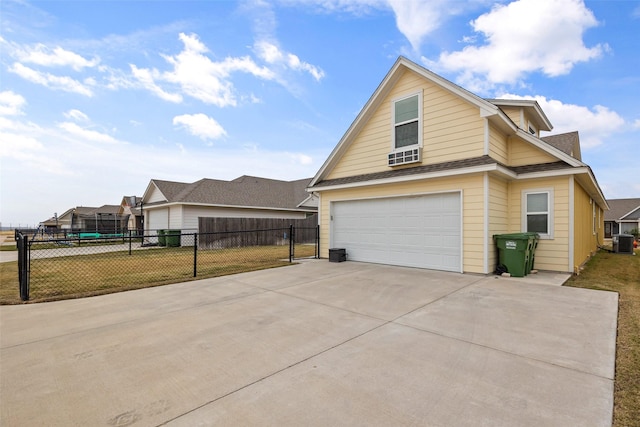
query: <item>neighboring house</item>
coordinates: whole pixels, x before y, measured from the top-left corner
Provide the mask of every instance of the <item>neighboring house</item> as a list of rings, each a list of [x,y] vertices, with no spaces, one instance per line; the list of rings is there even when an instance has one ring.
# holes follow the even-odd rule
[[[128,216],[128,220],[127,224],[128,230],[135,231],[141,234],[143,230],[143,225],[141,209],[140,208],[142,200],[140,197],[134,196],[124,196],[121,202],[120,208],[117,213],[124,216]]]
[[[396,62],[312,180],[307,190],[319,197],[319,212],[321,256],[328,257],[329,248],[345,248],[349,260],[417,267],[458,272],[491,273],[496,268],[497,253],[493,238],[495,234],[530,231],[539,232],[540,239],[535,258],[535,269],[574,272],[597,250],[598,234],[602,235],[604,212],[608,207],[591,169],[581,161],[578,133],[571,133],[540,138],[540,131],[550,131],[553,127],[536,101],[527,100],[490,100],[481,98],[401,56]]]
[[[604,238],[610,238],[616,234],[629,234],[633,229],[640,230],[640,198],[629,198],[627,199],[612,199],[607,201],[610,207],[609,211],[605,212],[604,221]]]
[[[128,215],[120,215],[120,205],[104,205],[100,207],[85,207],[79,206],[68,210],[58,217],[57,222],[59,231],[78,231],[95,232],[109,234],[119,234],[127,231]]]
[[[305,189],[309,182],[310,178],[293,181],[284,181],[248,176],[242,176],[231,181],[204,179],[191,183],[184,183],[152,179],[142,197],[145,231],[153,231],[163,229],[176,229],[185,232],[198,232],[198,217],[257,218],[271,218],[304,219],[309,215],[317,212],[317,198],[310,198]]]

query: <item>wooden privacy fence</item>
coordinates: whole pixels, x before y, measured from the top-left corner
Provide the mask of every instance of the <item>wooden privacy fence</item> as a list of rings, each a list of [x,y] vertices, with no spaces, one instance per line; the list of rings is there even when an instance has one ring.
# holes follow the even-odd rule
[[[295,244],[316,243],[318,218],[316,213],[306,219],[256,218],[220,218],[198,217],[198,229],[199,233],[198,244],[198,249],[216,249],[246,246],[277,245],[284,245],[289,244],[290,225],[295,229]],[[261,231],[254,234],[249,231]]]

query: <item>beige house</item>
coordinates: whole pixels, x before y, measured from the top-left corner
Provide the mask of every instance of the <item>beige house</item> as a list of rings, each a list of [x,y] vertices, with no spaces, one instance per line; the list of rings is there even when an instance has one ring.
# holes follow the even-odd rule
[[[609,209],[592,171],[582,160],[577,132],[541,138],[540,132],[552,130],[551,124],[536,101],[483,99],[405,58],[400,57],[310,183],[307,190],[318,197],[322,257],[328,257],[329,248],[345,248],[350,260],[463,272],[488,274],[496,270],[497,252],[493,238],[495,234],[528,231],[539,232],[540,239],[535,258],[535,269],[573,272],[593,254],[602,240],[604,211]]]

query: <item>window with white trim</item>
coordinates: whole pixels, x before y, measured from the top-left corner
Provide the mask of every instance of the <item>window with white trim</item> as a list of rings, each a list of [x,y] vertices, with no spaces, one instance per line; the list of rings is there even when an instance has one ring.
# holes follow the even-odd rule
[[[594,201],[592,200],[591,199],[592,207],[592,231],[593,235],[596,235],[596,205]]]
[[[539,234],[541,239],[553,239],[553,189],[541,189],[539,190],[528,190],[522,192],[522,230],[525,232],[535,232]]]
[[[406,147],[414,148],[421,145],[422,140],[421,111],[421,95],[419,93],[393,101],[393,108],[394,127],[393,134],[393,150],[402,150]]]

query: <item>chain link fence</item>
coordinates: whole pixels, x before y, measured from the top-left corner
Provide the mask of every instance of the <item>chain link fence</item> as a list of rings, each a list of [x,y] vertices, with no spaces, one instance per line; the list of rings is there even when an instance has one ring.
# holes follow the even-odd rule
[[[22,301],[46,301],[82,297],[129,290],[269,268],[290,264],[297,258],[318,258],[319,254],[317,227],[297,230],[293,226],[286,228],[209,233],[183,233],[179,231],[161,230],[141,236],[131,234],[117,237],[100,237],[82,238],[75,236],[66,239],[30,240],[28,235],[19,234],[17,238],[18,254],[18,284],[16,288]]]

